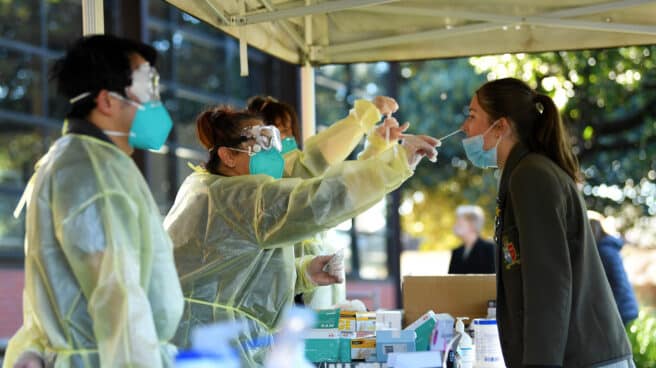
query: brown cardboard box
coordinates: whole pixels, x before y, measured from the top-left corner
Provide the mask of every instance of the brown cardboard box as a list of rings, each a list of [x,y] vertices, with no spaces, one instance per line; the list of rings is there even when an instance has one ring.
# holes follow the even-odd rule
[[[448,313],[455,317],[485,318],[487,314],[487,301],[496,299],[496,275],[449,275],[447,276],[408,276],[404,278],[403,287],[403,302],[405,313],[405,325],[414,322],[430,309],[438,313]]]

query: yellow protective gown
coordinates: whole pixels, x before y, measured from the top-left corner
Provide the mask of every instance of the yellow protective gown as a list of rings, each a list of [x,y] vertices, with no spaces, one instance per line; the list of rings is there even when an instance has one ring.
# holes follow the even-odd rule
[[[320,176],[331,166],[344,161],[357,146],[365,134],[369,134],[365,149],[358,158],[363,159],[372,157],[390,148],[393,143],[387,142],[376,133],[371,134],[375,125],[380,119],[380,113],[374,104],[365,100],[356,100],[354,107],[347,117],[333,124],[328,128],[311,137],[305,142],[303,151],[293,150],[285,155],[285,177],[310,178]],[[345,283],[317,287],[303,279],[298,279],[297,294],[303,294],[303,300],[307,306],[316,309],[326,309],[345,300],[346,292]],[[295,245],[295,257],[305,257],[311,259],[315,256],[332,254],[339,249],[325,241],[324,234],[318,234],[314,237]],[[299,276],[304,275],[302,268]]]
[[[24,321],[22,327],[10,341],[3,367],[11,367],[22,352],[33,351],[43,355],[48,363],[58,367],[171,367],[170,354],[173,348],[168,342],[175,333],[183,308],[182,294],[173,258],[172,243],[163,228],[157,206],[144,179],[131,158],[111,144],[87,136],[70,134],[58,139],[39,163],[26,193],[27,203],[25,257]]]
[[[174,242],[176,262],[185,298],[185,309],[182,321],[173,341],[181,347],[188,347],[190,334],[194,326],[220,321],[243,320],[249,327],[233,344],[238,350],[244,366],[250,367],[262,365],[270,336],[275,330],[285,310],[292,302],[296,277],[293,245],[357,215],[376,203],[389,192],[399,187],[412,173],[403,149],[395,147],[369,160],[344,162],[332,167],[321,177],[306,180],[294,178],[277,180],[265,175],[250,175],[230,177],[195,172],[186,179],[164,224]]]

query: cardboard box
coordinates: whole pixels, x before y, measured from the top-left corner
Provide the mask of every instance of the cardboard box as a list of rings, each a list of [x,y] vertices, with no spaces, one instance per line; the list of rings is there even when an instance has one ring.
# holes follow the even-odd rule
[[[401,330],[402,328],[403,312],[400,310],[377,310],[376,313],[376,330]]]
[[[409,276],[404,278],[403,287],[403,303],[405,311],[405,320],[407,324],[416,320],[429,310],[450,314],[455,317],[469,317],[471,321],[475,318],[486,318],[488,301],[496,298],[496,275],[449,275],[447,276]]]

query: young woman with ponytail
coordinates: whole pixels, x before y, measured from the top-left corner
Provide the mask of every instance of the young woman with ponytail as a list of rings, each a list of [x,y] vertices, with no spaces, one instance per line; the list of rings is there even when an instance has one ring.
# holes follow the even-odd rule
[[[552,98],[536,92],[519,79],[507,78],[486,83],[477,90],[471,101],[469,116],[462,126],[467,138],[462,142],[467,155],[474,165],[485,168],[498,167],[502,172],[499,188],[495,239],[498,245],[497,276],[497,316],[503,353],[507,367],[633,367],[631,348],[613,298],[587,217],[585,204],[577,188],[579,166],[570,144],[568,134]]]

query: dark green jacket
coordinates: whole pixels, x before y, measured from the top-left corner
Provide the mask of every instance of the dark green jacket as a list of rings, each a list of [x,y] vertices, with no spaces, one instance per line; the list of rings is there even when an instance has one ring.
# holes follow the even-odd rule
[[[499,189],[499,203],[496,238],[499,246],[497,263],[498,307],[497,315],[503,351],[507,367],[512,368],[534,365],[568,367],[588,367],[600,365],[631,356],[631,349],[600,259],[587,217],[585,205],[574,181],[552,161],[545,156],[529,152],[522,144],[514,147],[504,168]]]

